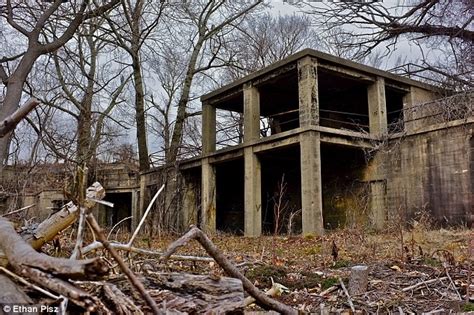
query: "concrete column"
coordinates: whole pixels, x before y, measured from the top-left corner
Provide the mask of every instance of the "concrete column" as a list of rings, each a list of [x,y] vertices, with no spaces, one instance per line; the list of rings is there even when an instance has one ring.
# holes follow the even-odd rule
[[[324,233],[322,204],[321,173],[320,136],[318,132],[313,131],[309,131],[300,135],[301,177],[301,183],[302,219],[302,226],[303,234],[317,234],[321,235]]]
[[[140,179],[140,185],[139,194],[138,209],[135,210],[133,215],[132,222],[132,227],[135,228],[138,224],[141,219],[142,214],[143,215],[145,208],[147,205],[146,203],[148,198],[147,197],[146,176],[145,174],[141,174],[139,175]]]
[[[133,230],[138,224],[138,221],[141,219],[140,214],[140,210],[139,199],[140,201],[139,195],[139,191],[138,189],[134,189],[130,192],[132,193],[132,198],[131,205],[132,209],[131,210],[132,220],[131,225]]]
[[[216,147],[216,109],[213,105],[206,103],[202,104],[202,153],[204,154],[209,153],[215,151]]]
[[[262,214],[261,210],[262,206],[261,201],[261,166],[258,158],[251,147],[244,148],[244,165],[245,170],[244,189],[244,200],[245,204],[244,209],[244,222],[245,220],[244,232],[245,236],[257,237],[261,235],[261,218]]]
[[[248,141],[258,140],[260,137],[260,107],[259,94],[258,89],[250,84],[246,84],[243,91],[244,103],[244,142],[250,142]]]
[[[201,183],[202,194],[201,203],[202,201],[201,212],[201,227],[204,231],[211,232],[216,232],[216,180],[215,167],[209,163],[209,158],[203,158],[202,161],[202,185]]]
[[[369,128],[371,134],[377,136],[381,136],[387,133],[387,113],[386,106],[385,87],[384,78],[377,77],[376,81],[368,87],[368,94]]]
[[[252,147],[248,147],[244,149],[244,203],[244,223],[245,221],[244,232],[245,236],[251,236],[253,237],[261,235],[261,170],[260,161],[253,151]],[[244,87],[244,142],[250,142],[260,139],[260,106],[258,89],[247,83]]]
[[[197,225],[198,221],[196,200],[196,188],[193,182],[189,179],[184,178],[184,186],[185,186],[183,199],[182,226],[183,230],[187,230],[188,226],[192,224]]]
[[[386,220],[386,209],[385,198],[386,184],[384,180],[374,181],[370,182],[370,204],[371,222],[373,227],[378,230],[382,230],[385,226]]]
[[[317,81],[317,60],[308,56],[298,61],[298,80],[299,102],[299,121],[300,127],[306,127],[319,124],[318,88]]]

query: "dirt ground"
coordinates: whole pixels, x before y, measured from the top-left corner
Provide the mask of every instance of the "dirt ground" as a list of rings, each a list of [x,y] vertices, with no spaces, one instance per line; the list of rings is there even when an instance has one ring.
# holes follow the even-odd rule
[[[304,312],[326,313],[330,312],[343,313],[352,311],[352,313],[418,313],[423,312],[442,313],[474,311],[474,282],[470,274],[474,260],[474,231],[467,229],[444,229],[430,230],[421,225],[416,225],[411,230],[400,233],[400,228],[387,229],[384,233],[373,233],[352,229],[330,231],[322,237],[310,236],[264,236],[257,238],[248,238],[220,234],[210,235],[212,240],[241,271],[262,290],[270,289],[272,281],[285,285],[289,290],[277,299]],[[153,258],[140,257],[134,257],[132,264],[138,272],[144,262],[158,271],[184,271],[202,274],[225,275],[216,263],[170,261],[164,264]],[[362,295],[348,297],[341,285],[341,279],[347,288],[352,265],[362,265],[369,266],[369,282],[367,292]],[[139,247],[163,251],[176,237],[143,238],[135,245]],[[194,241],[179,250],[178,254],[198,256],[207,256],[198,242]],[[128,234],[120,234],[110,237],[124,243],[128,238]],[[245,310],[260,310],[254,304]]]

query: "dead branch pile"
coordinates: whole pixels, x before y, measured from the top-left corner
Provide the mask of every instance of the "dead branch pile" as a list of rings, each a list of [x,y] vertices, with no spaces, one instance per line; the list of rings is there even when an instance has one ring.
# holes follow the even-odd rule
[[[21,234],[17,233],[12,223],[5,218],[0,217],[0,287],[3,291],[0,295],[0,304],[34,304],[50,308],[40,309],[33,309],[33,313],[46,310],[63,313],[68,311],[128,314],[203,313],[242,312],[246,304],[255,303],[264,308],[277,311],[284,314],[297,314],[297,310],[270,297],[281,293],[283,287],[275,284],[274,288],[265,294],[246,278],[214,244],[209,237],[196,227],[171,244],[164,253],[131,246],[152,205],[150,205],[135,232],[127,244],[110,242],[90,211],[105,195],[104,189],[98,182],[87,189],[85,203],[77,206],[71,202],[36,227],[23,227]],[[70,259],[53,257],[36,251],[62,231],[72,225],[79,217],[76,245]],[[199,275],[185,273],[165,272],[168,259],[211,263],[216,262],[231,277],[225,277],[217,274]],[[177,249],[193,239],[198,241],[211,257],[202,257],[174,255]],[[135,264],[131,255],[145,255],[159,258],[152,265],[145,263]],[[92,233],[95,241],[82,247],[86,222]],[[88,259],[77,259],[87,254],[96,256]],[[248,293],[250,301],[245,299],[244,291]],[[118,274],[110,274],[118,268]],[[139,264],[140,273],[135,272]],[[125,252],[126,258],[118,253]]]

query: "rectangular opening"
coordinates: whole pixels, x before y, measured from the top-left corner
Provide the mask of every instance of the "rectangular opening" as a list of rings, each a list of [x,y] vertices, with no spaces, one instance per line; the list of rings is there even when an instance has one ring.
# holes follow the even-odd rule
[[[216,226],[217,230],[239,235],[243,235],[244,231],[244,161],[242,157],[238,159],[216,164]]]
[[[325,143],[321,143],[321,164],[324,228],[330,229],[359,224],[365,222],[367,216],[369,196],[367,189],[367,184],[362,181],[363,177],[363,173],[366,167],[366,161],[363,150],[350,147]]]
[[[400,132],[404,130],[403,99],[406,94],[406,92],[398,90],[389,86],[385,85],[386,106],[387,112],[387,116],[388,132]]]
[[[285,148],[262,152],[259,156],[261,162],[262,180],[262,229],[265,234],[290,234],[300,234],[302,229],[301,220],[301,186],[300,163],[300,151],[298,145],[293,145]]]
[[[244,132],[244,126],[243,115],[241,112],[237,112],[228,110],[216,109],[216,150],[234,146],[241,144],[243,142]]]
[[[106,201],[112,202],[114,205],[113,209],[104,205],[100,205],[99,210],[99,222],[109,228],[111,228],[117,224],[124,219],[132,215],[132,192],[121,192],[119,193],[107,193],[104,199]],[[116,229],[117,230],[119,228],[123,230],[130,231],[131,223],[131,219],[127,219],[122,222]]]
[[[260,137],[265,137],[269,136],[293,129],[299,128],[299,112],[298,89],[298,77],[296,68],[295,68],[276,76],[266,81],[258,86],[260,99]]]
[[[339,129],[343,129],[368,132],[369,130],[367,83],[356,79],[341,75],[336,72],[322,68],[318,68],[318,75],[319,116],[321,126]]]

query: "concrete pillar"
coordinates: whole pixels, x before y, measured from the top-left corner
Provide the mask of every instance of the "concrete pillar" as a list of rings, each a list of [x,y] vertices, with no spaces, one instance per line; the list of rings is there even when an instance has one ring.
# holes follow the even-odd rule
[[[261,170],[260,161],[253,151],[252,147],[248,147],[244,149],[244,207],[244,232],[245,236],[259,236],[261,233]],[[260,139],[260,106],[258,89],[247,83],[244,87],[244,143],[254,141]]]
[[[320,138],[319,132],[313,131],[306,131],[300,135],[301,181],[302,221],[303,234],[323,234],[324,230],[323,222],[322,209],[321,179]],[[298,61],[298,72],[299,112],[300,127],[308,127],[318,125],[319,121],[318,87],[317,76],[317,60],[308,56]]]
[[[259,94],[258,89],[250,84],[245,84],[243,93],[244,101],[244,142],[250,142],[248,141],[258,140],[260,137],[260,105]]]
[[[298,82],[299,104],[299,121],[300,127],[306,127],[319,124],[318,88],[317,81],[317,60],[308,56],[298,61]]]
[[[138,203],[138,208],[134,210],[132,221],[132,228],[134,228],[138,226],[139,221],[140,221],[143,214],[147,205],[148,198],[147,197],[146,175],[145,174],[141,174],[139,175],[140,179],[140,185]]]
[[[216,147],[216,108],[210,104],[204,103],[202,107],[202,149],[203,155],[211,152],[215,151]]]
[[[382,180],[376,181],[370,181],[370,206],[371,222],[373,227],[378,230],[382,230],[385,226],[386,220],[386,207],[385,200],[386,182]]]
[[[202,195],[201,200],[202,204],[201,209],[201,227],[204,231],[209,232],[216,232],[216,180],[215,167],[209,163],[209,158],[203,158],[202,161],[202,180],[201,191]]]
[[[245,236],[257,237],[261,235],[261,227],[262,223],[261,220],[262,214],[261,210],[262,206],[261,201],[261,167],[259,159],[253,151],[251,147],[244,148],[244,165],[245,170],[244,189],[244,200],[245,204],[244,209],[244,219],[245,223],[244,228],[244,232]]]
[[[139,219],[140,221],[140,208],[139,199],[140,201],[139,194],[139,190],[137,189],[132,189],[131,194],[132,192],[132,198],[131,205],[132,209],[131,210],[132,220],[131,225],[133,230],[138,224]]]
[[[181,223],[183,230],[187,230],[190,224],[197,225],[198,223],[197,209],[196,200],[197,200],[196,195],[196,188],[194,183],[190,179],[186,178],[184,180],[184,187],[185,185],[183,200],[182,223]]]
[[[320,136],[318,132],[311,131],[300,134],[301,178],[301,185],[302,217],[302,226],[303,234],[315,234],[322,235],[324,232],[322,207],[321,172]]]
[[[386,106],[385,87],[384,78],[377,77],[376,81],[368,87],[368,94],[369,128],[371,134],[375,136],[381,136],[387,133],[387,113]]]

